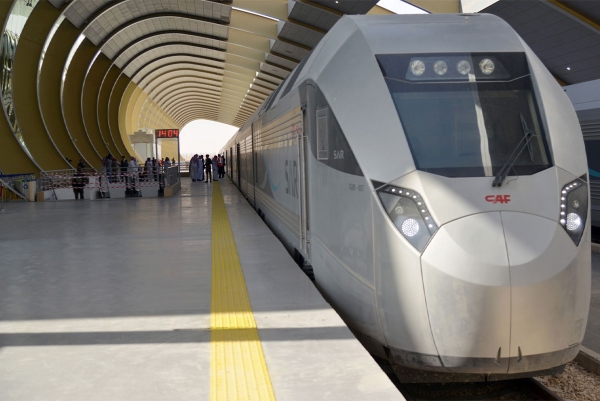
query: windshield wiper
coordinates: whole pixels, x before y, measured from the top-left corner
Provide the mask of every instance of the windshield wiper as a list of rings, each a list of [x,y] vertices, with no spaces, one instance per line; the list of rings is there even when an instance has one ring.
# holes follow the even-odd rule
[[[523,137],[512,152],[506,162],[498,172],[493,180],[492,187],[501,187],[506,177],[524,150],[528,148],[531,160],[534,161],[533,148],[530,142],[531,138],[535,135],[535,131],[530,130],[525,120],[524,116],[520,112],[520,116],[523,133]]]

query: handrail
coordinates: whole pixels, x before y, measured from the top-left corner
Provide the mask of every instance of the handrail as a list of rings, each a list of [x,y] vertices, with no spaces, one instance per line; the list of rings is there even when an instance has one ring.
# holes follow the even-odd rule
[[[37,181],[34,173],[10,174],[0,174],[0,186],[2,186],[21,199],[26,200],[26,197],[15,189],[14,185],[14,181],[20,179],[31,181]]]
[[[26,197],[14,189],[14,183],[11,182],[10,185],[3,179],[3,177],[7,177],[7,175],[0,175],[0,187],[2,187],[10,191],[10,192],[23,200],[26,200]],[[4,196],[5,196],[4,192],[2,192],[1,197],[2,197],[2,201],[4,201]],[[11,175],[14,176],[21,176],[17,174],[18,175]]]
[[[93,177],[100,177],[102,185],[109,183],[113,183],[130,180],[137,183],[140,179],[144,182],[159,182],[159,187],[172,186],[180,181],[179,166],[175,165],[167,168],[163,166],[153,166],[147,169],[145,166],[140,166],[134,170],[130,167],[116,168],[115,171],[108,174],[98,172],[94,169],[83,169],[84,176]],[[40,191],[53,190],[72,187],[72,179],[76,171],[71,169],[66,170],[42,171],[38,183],[38,188]]]

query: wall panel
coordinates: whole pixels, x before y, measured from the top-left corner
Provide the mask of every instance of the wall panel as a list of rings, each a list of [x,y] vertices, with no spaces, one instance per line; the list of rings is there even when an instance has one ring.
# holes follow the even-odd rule
[[[39,109],[37,93],[37,72],[39,59],[48,33],[58,17],[60,12],[47,2],[41,2],[34,10],[30,16],[21,35],[18,45],[15,60],[13,77],[14,93],[14,103],[17,117],[23,133],[28,148],[38,165],[45,170],[54,170],[72,168],[65,160],[46,132]]]
[[[69,21],[65,20],[55,34],[46,52],[40,78],[39,99],[42,114],[48,133],[62,154],[66,157],[73,160],[73,164],[76,165],[79,158],[85,158],[78,150],[68,132],[63,117],[60,99],[61,83],[61,79],[66,61],[72,46],[78,38],[80,31],[73,26]]]
[[[90,164],[95,168],[100,170],[102,168],[101,161],[102,155],[98,149],[97,150],[86,132],[82,117],[81,102],[81,93],[87,68],[97,50],[96,46],[88,40],[84,39],[75,53],[68,70],[64,85],[63,100],[63,108],[64,118],[71,136],[76,142],[77,147],[84,155]]]
[[[128,149],[125,145],[119,132],[112,133],[110,127],[108,116],[110,96],[114,86],[115,82],[119,77],[121,73],[120,69],[115,66],[111,66],[109,70],[106,73],[101,84],[98,94],[98,98],[97,119],[99,128],[103,136],[112,136],[113,141],[114,141],[119,152],[118,154],[128,157],[129,153]]]
[[[112,136],[107,133],[101,131],[97,120],[98,94],[104,77],[106,72],[110,67],[112,63],[102,52],[91,67],[84,85],[82,108],[83,109],[84,123],[88,132],[91,137],[96,137],[101,138],[103,142],[108,144],[108,148],[104,148],[113,155],[118,155],[122,154]]]

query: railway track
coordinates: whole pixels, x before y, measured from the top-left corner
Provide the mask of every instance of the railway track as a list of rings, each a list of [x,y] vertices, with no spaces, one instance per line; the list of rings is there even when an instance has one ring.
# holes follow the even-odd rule
[[[483,401],[500,400],[504,401],[531,400],[564,401],[563,399],[535,379],[531,378],[491,382],[455,383],[401,383],[395,374],[391,365],[386,361],[379,358],[374,358],[403,395],[407,401],[476,401]]]
[[[519,379],[513,380],[494,382],[472,383],[421,384],[397,384],[398,389],[402,392],[407,401],[415,401],[444,400],[448,401],[461,400],[535,400],[562,401],[563,399],[534,379]]]

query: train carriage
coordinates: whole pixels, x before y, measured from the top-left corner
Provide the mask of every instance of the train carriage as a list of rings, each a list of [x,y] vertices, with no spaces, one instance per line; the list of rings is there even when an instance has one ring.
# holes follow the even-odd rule
[[[413,369],[471,376],[476,381],[535,375],[557,369],[574,358],[585,333],[590,297],[590,241],[588,173],[582,135],[571,103],[545,67],[509,25],[493,15],[344,16],[312,52],[254,114],[225,147],[232,153],[231,178],[296,259],[313,267],[317,286],[372,353],[389,358],[395,365]]]

